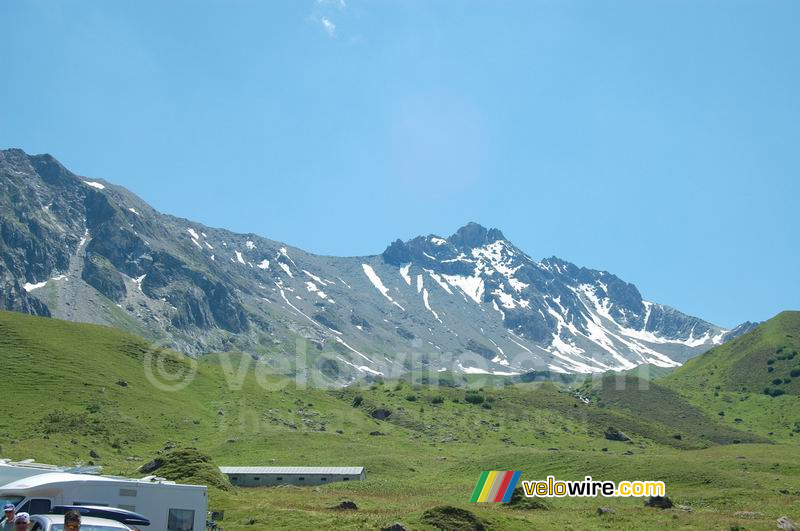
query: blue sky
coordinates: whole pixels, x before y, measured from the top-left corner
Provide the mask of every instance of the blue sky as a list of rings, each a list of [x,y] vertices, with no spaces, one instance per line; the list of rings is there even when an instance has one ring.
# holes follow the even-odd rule
[[[800,2],[789,0],[478,1],[256,0],[200,1],[0,1],[0,147],[20,147],[31,153],[50,152],[75,172],[127,186],[160,210],[216,226],[278,239],[317,253],[343,255],[380,253],[391,240],[429,233],[448,235],[469,220],[501,228],[509,239],[536,258],[555,255],[584,266],[605,269],[637,285],[645,297],[726,326],[768,318],[782,309],[800,309],[800,237],[800,31]]]

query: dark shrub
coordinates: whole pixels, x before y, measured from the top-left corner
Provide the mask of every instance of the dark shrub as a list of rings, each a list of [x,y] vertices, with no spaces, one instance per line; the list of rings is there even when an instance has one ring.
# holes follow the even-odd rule
[[[482,404],[485,400],[484,396],[476,392],[472,391],[468,391],[465,396],[465,401],[472,404]]]

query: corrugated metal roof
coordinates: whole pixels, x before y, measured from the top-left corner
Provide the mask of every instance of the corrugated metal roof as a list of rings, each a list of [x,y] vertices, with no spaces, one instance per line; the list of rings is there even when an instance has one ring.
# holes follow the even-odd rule
[[[352,475],[359,475],[363,473],[365,467],[225,467],[218,467],[222,473],[227,475],[232,474],[261,474],[265,475],[274,474],[282,474],[286,475],[303,474]]]

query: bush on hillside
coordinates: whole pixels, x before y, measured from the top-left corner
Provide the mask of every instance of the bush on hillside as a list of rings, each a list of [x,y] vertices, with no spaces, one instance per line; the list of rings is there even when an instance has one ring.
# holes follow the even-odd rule
[[[485,397],[477,392],[473,391],[468,391],[465,396],[465,401],[472,404],[481,404],[485,401]]]
[[[159,452],[158,456],[152,461],[139,468],[142,473],[154,474],[172,481],[190,484],[198,484],[223,490],[230,490],[231,486],[229,482],[209,456],[192,447],[178,448],[166,448]]]

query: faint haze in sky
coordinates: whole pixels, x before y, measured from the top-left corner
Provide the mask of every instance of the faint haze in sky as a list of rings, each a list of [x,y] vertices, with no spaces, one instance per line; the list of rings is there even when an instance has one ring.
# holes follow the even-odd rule
[[[161,211],[242,232],[253,232],[322,254],[379,254],[392,239],[432,233],[446,236],[469,220],[501,228],[508,238],[535,258],[555,255],[587,267],[606,269],[637,285],[646,297],[726,326],[768,318],[781,309],[798,308],[800,153],[800,3],[793,1],[613,1],[515,2],[311,0],[271,1],[4,1],[0,3],[0,146],[53,154],[74,171],[127,186]]]

